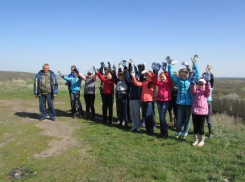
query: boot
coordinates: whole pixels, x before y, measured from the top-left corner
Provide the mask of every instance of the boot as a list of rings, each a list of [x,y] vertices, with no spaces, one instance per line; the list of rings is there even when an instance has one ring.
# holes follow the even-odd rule
[[[81,118],[84,117],[84,113],[82,109],[79,109],[79,119],[83,119]]]
[[[213,130],[212,126],[208,126],[209,132],[209,138],[213,138],[214,134],[213,136]]]
[[[86,112],[86,118],[87,120],[90,119],[90,113],[88,112]]]
[[[201,140],[198,144],[199,147],[202,147],[205,143],[204,144],[205,136],[206,135],[201,135]]]
[[[164,131],[166,132],[163,132],[163,138],[167,139],[168,137],[168,131]]]
[[[193,141],[192,146],[196,146],[198,144],[199,140],[199,134],[195,134],[194,137],[194,143]]]

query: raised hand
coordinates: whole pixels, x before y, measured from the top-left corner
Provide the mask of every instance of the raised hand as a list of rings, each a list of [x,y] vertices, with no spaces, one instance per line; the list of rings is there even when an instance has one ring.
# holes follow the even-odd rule
[[[126,60],[122,60],[121,62],[123,67],[124,66],[125,68],[127,61]]]
[[[112,67],[113,70],[116,70],[116,66],[114,64]]]
[[[159,69],[160,71],[161,65],[158,63],[154,63],[156,62],[152,63],[152,68],[154,73],[158,73]]]
[[[162,67],[161,67],[164,72],[168,71],[167,70],[167,62],[162,62]]]
[[[95,66],[92,66],[92,68],[94,71],[95,74],[97,72]]]
[[[101,68],[104,68],[105,66],[104,62],[99,63],[101,64]]]
[[[196,53],[193,58],[191,58],[193,65],[196,65],[197,64],[197,60],[199,57]]]
[[[61,77],[65,76],[61,73],[63,72],[58,71],[58,73]]]
[[[135,73],[136,72],[132,71],[130,73],[132,77],[135,77]]]
[[[149,71],[145,70],[140,73],[144,74],[148,72]]]
[[[212,67],[210,67],[212,66],[208,64],[206,69],[205,70],[209,72],[211,72]]]
[[[169,65],[173,65],[172,64],[173,59],[169,56],[168,55],[165,59]]]
[[[188,62],[184,61],[180,63],[182,64],[180,65],[187,66],[189,65]]]
[[[205,80],[207,84],[208,84],[211,78],[211,76],[210,72],[206,71],[203,77],[204,77]]]
[[[128,63],[132,65],[133,64],[133,60],[131,59],[129,59]]]
[[[112,70],[111,69],[111,65],[109,61],[108,63],[108,69]]]

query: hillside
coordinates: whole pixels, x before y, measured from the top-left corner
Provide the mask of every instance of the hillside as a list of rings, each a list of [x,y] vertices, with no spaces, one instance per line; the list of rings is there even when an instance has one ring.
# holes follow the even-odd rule
[[[35,74],[34,73],[22,72],[5,71],[0,71],[0,80],[1,82],[12,81],[13,79],[16,80],[18,79],[19,81],[19,79],[24,80],[29,80],[29,79],[33,80],[35,78]]]

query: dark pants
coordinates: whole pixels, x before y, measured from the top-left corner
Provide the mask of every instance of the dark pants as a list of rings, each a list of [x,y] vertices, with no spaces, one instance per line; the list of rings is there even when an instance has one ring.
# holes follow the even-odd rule
[[[172,116],[172,111],[173,109],[173,113],[176,120],[177,120],[177,106],[176,101],[177,97],[176,96],[172,96],[172,99],[169,103],[168,111],[169,113],[170,119]]]
[[[188,134],[190,124],[189,119],[190,121],[191,109],[191,105],[176,105],[178,106],[177,113],[177,122],[176,131],[178,136],[182,135],[181,134],[181,132],[183,124],[185,124],[184,127],[184,129],[183,136],[187,136]]]
[[[194,134],[197,134],[204,135],[204,129],[205,117],[206,119],[207,115],[200,115],[192,114],[193,123],[194,129]]]
[[[70,98],[72,109],[72,114],[73,116],[76,115],[76,107],[79,112],[80,117],[81,116],[83,115],[82,106],[80,99],[80,91],[76,91],[75,93],[70,92]]]
[[[94,104],[95,98],[95,94],[84,94],[84,97],[86,105],[86,113],[89,114],[91,108],[92,119],[93,118],[94,120],[95,116],[95,111]]]
[[[128,113],[127,115],[128,109],[127,110],[128,106],[128,99],[117,99],[116,102],[118,113],[118,118],[121,124],[123,121],[124,120],[127,124],[128,122]]]
[[[141,102],[142,110],[144,114],[145,121],[147,133],[150,135],[153,135],[153,124],[154,126],[153,121],[153,103],[155,102]]]
[[[54,119],[56,114],[55,113],[54,104],[53,106],[54,100],[54,99],[52,95],[50,94],[46,94],[48,95],[40,95],[39,98],[39,107],[41,115],[41,118],[45,119],[46,117],[46,102],[47,100],[49,112],[50,118],[50,119]]]
[[[212,118],[211,119],[212,115],[212,102],[210,101],[208,101],[208,115],[206,116],[206,120],[209,128],[212,128],[213,127]]]
[[[106,122],[107,122],[107,107],[109,110],[109,123],[112,123],[113,111],[113,101],[114,95],[112,94],[103,94],[102,103],[103,101],[103,121]]]
[[[169,104],[170,102],[157,101],[157,104],[159,113],[160,123],[160,127],[161,131],[166,132],[168,131],[167,123],[166,118],[166,114],[168,110]]]

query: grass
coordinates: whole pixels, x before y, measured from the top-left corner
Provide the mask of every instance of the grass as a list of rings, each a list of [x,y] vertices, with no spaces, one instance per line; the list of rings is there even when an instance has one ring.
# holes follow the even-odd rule
[[[192,147],[191,144],[193,138],[191,133],[187,139],[187,142],[183,142],[174,140],[174,128],[170,128],[169,132],[170,138],[166,140],[156,137],[150,137],[143,133],[132,133],[125,129],[117,127],[115,124],[111,127],[100,122],[95,122],[77,119],[73,120],[69,117],[62,115],[57,116],[58,121],[75,127],[72,137],[79,141],[80,145],[72,147],[60,155],[46,158],[35,158],[33,155],[49,148],[48,144],[54,137],[41,135],[42,130],[35,125],[40,122],[17,114],[17,112],[24,112],[39,116],[38,101],[33,95],[32,90],[28,87],[11,86],[0,85],[0,100],[2,107],[0,113],[0,169],[1,173],[0,177],[0,181],[10,181],[4,178],[11,168],[25,166],[32,170],[37,172],[37,175],[24,179],[27,181],[224,181],[225,179],[229,181],[245,181],[245,175],[244,167],[245,163],[245,152],[244,148],[245,140],[245,127],[241,120],[221,114],[213,115],[215,139],[205,139],[205,147]],[[70,104],[67,90],[59,90],[58,96],[55,100],[55,108],[66,113],[69,113]],[[96,112],[101,115],[101,99],[99,94],[96,94]],[[159,133],[159,123],[157,123],[156,133]],[[158,114],[156,109],[157,122],[158,120]],[[192,131],[192,124],[190,128],[190,134]],[[36,107],[35,112],[33,112],[33,107]],[[84,100],[81,93],[81,100]],[[204,130],[207,132],[207,125]]]

